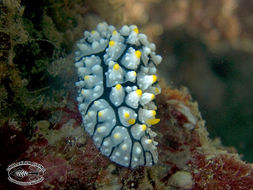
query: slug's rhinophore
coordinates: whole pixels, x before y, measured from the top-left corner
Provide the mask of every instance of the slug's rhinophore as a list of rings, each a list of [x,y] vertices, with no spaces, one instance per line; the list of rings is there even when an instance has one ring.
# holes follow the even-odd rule
[[[161,90],[157,82],[156,67],[161,61],[161,56],[155,54],[155,45],[147,40],[147,35],[139,33],[138,28],[134,25],[128,26],[124,26],[118,31],[112,26],[105,23],[99,23],[96,30],[90,32],[84,31],[84,37],[77,43],[78,51],[76,52],[75,65],[77,67],[79,80],[75,85],[79,88],[77,100],[79,105],[79,110],[83,119],[83,126],[92,138],[94,142],[101,152],[119,165],[132,168],[143,165],[150,166],[158,162],[157,148],[156,147],[157,143],[153,138],[157,135],[151,129],[152,125],[157,124],[160,120],[155,117],[157,108],[154,102],[155,95],[159,94]]]

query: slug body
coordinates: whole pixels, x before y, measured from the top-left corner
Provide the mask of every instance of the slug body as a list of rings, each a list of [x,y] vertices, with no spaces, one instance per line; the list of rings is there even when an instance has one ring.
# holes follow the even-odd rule
[[[157,108],[154,102],[155,96],[162,91],[157,83],[156,67],[161,61],[161,56],[155,54],[155,45],[147,40],[147,35],[139,33],[138,28],[134,25],[128,26],[124,25],[118,32],[114,26],[103,23],[97,24],[97,30],[89,32],[85,30],[84,37],[77,44],[78,50],[76,51],[75,64],[78,73],[79,81],[75,83],[78,88],[78,95],[77,99],[85,130],[87,131],[102,154],[108,157],[114,162],[120,165],[133,168],[144,165],[149,166],[153,165],[158,162],[157,144],[154,140],[156,133],[151,130],[151,126],[161,121],[155,117]]]

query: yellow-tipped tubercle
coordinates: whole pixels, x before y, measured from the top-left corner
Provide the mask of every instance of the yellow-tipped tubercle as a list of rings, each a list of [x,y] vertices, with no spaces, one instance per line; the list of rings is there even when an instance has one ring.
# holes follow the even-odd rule
[[[136,50],[135,52],[135,56],[138,58],[142,57],[141,56],[141,51],[140,50]]]
[[[136,93],[140,96],[142,96],[142,90],[138,89],[137,88]]]
[[[152,116],[155,116],[156,115],[156,111],[154,110],[151,111]]]
[[[151,82],[155,83],[157,80],[157,76],[156,75],[152,75],[152,77],[153,81]]]
[[[132,118],[128,120],[128,124],[133,125],[134,124],[136,120]]]
[[[137,34],[139,33],[139,31],[137,27],[136,27],[132,30]]]
[[[114,46],[115,45],[115,41],[111,40],[109,43],[109,46]]]
[[[141,130],[144,131],[148,128],[147,127],[144,123],[142,126],[141,124]]]
[[[119,64],[115,63],[117,64],[114,64],[113,69],[115,70],[119,70],[120,68]]]
[[[89,79],[89,75],[87,75],[83,77],[85,78],[83,79],[88,80]]]
[[[152,143],[152,139],[146,139],[146,141],[144,141],[148,144],[151,144]]]
[[[124,114],[124,118],[129,118],[130,116],[129,112],[125,112]]]
[[[118,34],[117,33],[117,31],[115,30],[111,33],[114,35]]]
[[[125,144],[122,145],[122,150],[126,151],[125,150],[127,149],[127,145]]]
[[[98,114],[99,117],[102,117],[103,114],[102,111],[99,111]]]
[[[121,90],[122,86],[119,84],[118,84],[114,87],[118,90]]]
[[[120,138],[120,134],[118,133],[116,133],[113,135],[114,139],[119,139]]]
[[[100,126],[97,130],[98,132],[102,132],[102,128]]]
[[[152,125],[154,125],[160,122],[160,119],[156,118],[155,119],[151,119],[147,120],[147,124]]]

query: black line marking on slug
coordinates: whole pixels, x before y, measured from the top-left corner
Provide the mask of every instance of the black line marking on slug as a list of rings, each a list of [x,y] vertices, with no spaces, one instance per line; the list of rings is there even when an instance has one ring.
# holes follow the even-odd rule
[[[108,157],[111,157],[113,153],[116,148],[120,148],[119,147],[124,141],[123,139],[120,143],[112,147],[111,153],[110,153]]]
[[[130,153],[130,160],[129,165],[130,167],[132,163],[133,147],[133,146],[135,142],[139,142],[142,148],[144,149],[142,144],[140,140],[136,140],[133,136],[130,130],[133,125],[131,125],[127,127],[124,126],[127,130],[132,142]],[[127,93],[126,92],[124,99],[124,100],[120,107],[125,106],[129,108],[134,110],[137,115],[136,122],[134,123],[143,123],[141,122],[140,122],[138,116],[138,112],[141,106],[143,108],[141,104],[139,103],[137,108],[133,108],[127,105],[125,100],[126,100]],[[130,47],[133,47],[135,50],[140,48],[136,47],[134,47],[128,44],[121,56],[120,56],[116,62],[127,71],[132,71],[132,70],[125,68],[121,63],[121,61],[123,57],[126,53]],[[118,123],[121,127],[122,125],[123,124],[119,123],[120,121],[118,114],[118,108],[113,105],[111,105],[114,110],[116,109],[117,111],[117,113],[115,113],[116,117],[116,125],[115,125],[116,127]],[[127,81],[120,85],[129,86],[137,86],[138,89],[141,89],[140,88],[137,83],[138,82],[134,83],[129,81]],[[144,65],[142,62],[142,60],[140,60],[140,63],[135,71],[137,74],[138,75],[139,70],[140,72],[141,65],[145,66]],[[108,71],[108,67],[105,63],[104,65],[104,60],[102,60],[102,67],[105,66],[105,70]],[[104,139],[110,136],[113,130],[112,129],[110,133],[108,136],[104,137],[101,144],[103,143]],[[143,159],[145,160],[146,163],[146,155],[144,154],[143,153],[144,157]],[[109,99],[109,91],[107,98],[108,96],[108,101],[111,103]],[[137,82],[137,78],[136,76],[136,80]],[[108,89],[108,87],[105,88]],[[126,37],[125,40],[126,42]],[[104,71],[103,73],[105,73]],[[104,75],[105,77],[105,74]],[[106,82],[106,79],[105,80]]]
[[[110,94],[111,90],[114,85],[107,87],[106,80],[107,74],[109,66],[105,64],[104,57],[105,54],[109,55],[105,52],[109,45],[107,41],[107,46],[99,52],[86,55],[82,56],[74,62],[85,61],[81,60],[93,55],[98,56],[101,62],[103,81],[103,91],[102,95],[94,100],[90,101],[89,105],[88,105],[84,115],[82,116],[85,117],[88,111],[94,103],[96,101],[103,99],[108,103],[110,107],[114,112],[115,120],[116,120],[115,124],[111,129],[108,135],[104,136],[98,148],[100,152],[103,145],[105,139],[111,138],[112,133],[117,126],[123,127],[123,128],[127,129],[131,141],[130,158],[129,156],[128,166],[131,167],[133,155],[133,148],[135,141],[141,146],[143,155],[144,165],[148,164],[147,163],[146,153],[151,154],[152,163],[154,166],[154,158],[150,150],[145,150],[143,146],[141,141],[144,137],[143,135],[140,140],[134,138],[131,132],[131,128],[133,125],[128,126],[124,126],[120,121],[118,109],[123,106],[132,109],[137,115],[135,124],[144,124],[139,120],[138,111],[143,107],[139,102],[137,108],[133,108],[126,104],[126,96],[129,94],[125,91],[124,99],[121,105],[115,106],[110,100]],[[123,58],[126,54],[130,47],[136,50],[142,50],[144,45],[140,40],[140,45],[135,45],[127,43],[128,36],[121,36],[125,39],[121,44],[126,44],[124,50],[116,60],[115,60],[126,73],[130,71],[135,71],[137,75],[136,76],[136,82],[126,81],[126,77],[124,74],[124,82],[121,84],[124,89],[128,86],[132,87],[136,86],[139,90],[140,88],[137,82],[137,76],[140,71],[142,66],[147,67],[151,61],[156,67],[149,53],[148,58],[148,62],[146,66],[140,57],[140,63],[135,70],[131,69],[127,69],[121,62]],[[98,109],[96,117],[97,121],[93,128],[93,132],[91,136],[94,141],[93,138],[97,130],[97,126],[106,122],[99,122],[98,113]],[[111,157],[116,148],[119,148],[120,144],[124,143],[124,139],[121,143],[111,148],[111,151],[108,157]],[[103,36],[108,41],[111,37],[113,35],[104,36],[101,34],[99,35]],[[85,39],[86,43],[91,46],[93,42],[89,42]],[[145,134],[150,138],[150,135],[145,130]],[[156,82],[152,84],[158,84]],[[81,88],[79,92],[81,92]]]
[[[143,135],[140,139],[140,142],[139,143],[142,149],[143,157],[144,161],[144,165],[146,165],[146,160],[145,151],[143,146],[141,142],[143,141],[141,140],[145,137]]]
[[[136,141],[140,143],[141,147],[142,145],[140,141],[133,138],[132,134],[130,130],[133,125],[131,125],[127,127],[123,125],[120,123],[120,119],[118,113],[119,106],[117,107],[112,104],[109,98],[111,89],[111,87],[107,87],[106,84],[106,77],[107,77],[105,73],[108,72],[108,65],[106,65],[103,58],[101,57],[104,55],[105,49],[104,51],[96,55],[100,57],[101,61],[101,64],[103,72],[103,81],[104,93],[102,96],[108,103],[114,111],[115,113],[116,121],[115,125],[111,130],[107,136],[104,136],[99,147],[99,151],[101,147],[102,148],[104,140],[109,137],[110,137],[112,133],[116,126],[122,126],[126,128],[131,139],[132,143],[130,151],[130,158],[129,166],[131,166],[132,160],[133,149],[133,145]],[[138,118],[138,112],[141,106],[139,103],[137,108],[133,108],[127,105],[125,101],[127,94],[125,94],[124,100],[120,107],[124,106],[134,110],[137,115],[136,122],[134,123],[141,123]],[[139,87],[137,83],[127,81],[121,84],[123,87],[130,86],[137,86],[138,90],[139,88]],[[127,50],[127,47],[124,52],[122,54],[118,59],[119,60],[121,60]],[[146,162],[146,158],[145,154],[143,154],[144,156],[144,162]],[[137,70],[139,70],[141,64],[139,64]],[[119,62],[120,61],[114,61],[121,65],[122,66]],[[131,70],[124,68],[128,71],[133,71]],[[95,130],[94,129],[94,133],[93,136],[95,134]],[[129,47],[131,47],[130,44]],[[140,62],[142,62],[141,59]],[[137,74],[139,73],[137,72],[136,72]]]
[[[154,161],[152,153],[149,151],[144,151],[150,154],[152,161],[152,165],[156,164],[154,162]]]
[[[131,132],[128,132],[131,134],[130,138],[131,138],[133,142],[132,143],[130,152],[130,156],[129,160],[130,158],[129,165],[131,168],[132,160],[133,155],[132,157],[133,153],[133,146],[135,141],[133,139]],[[129,130],[128,129],[128,131],[129,131]]]

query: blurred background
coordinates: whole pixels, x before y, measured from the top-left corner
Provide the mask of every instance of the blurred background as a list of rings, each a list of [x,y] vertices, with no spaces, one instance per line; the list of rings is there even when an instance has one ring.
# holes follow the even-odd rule
[[[199,103],[200,111],[209,131],[211,138],[220,137],[223,145],[236,148],[242,156],[243,160],[253,161],[253,102],[251,99],[253,95],[253,2],[249,0],[244,1],[230,0],[177,0],[179,1],[155,0],[146,1],[127,1],[125,18],[128,23],[134,23],[140,26],[157,45],[158,51],[162,56],[163,60],[159,70],[161,75],[165,79],[167,84],[177,87],[186,86],[192,94],[194,100]]]
[[[168,85],[178,88],[185,86],[189,89],[194,100],[198,102],[202,116],[206,123],[211,138],[219,137],[225,146],[231,147],[231,151],[237,150],[244,160],[253,162],[253,89],[253,0],[247,0],[146,0],[78,0],[74,1],[62,0],[40,0],[36,1],[30,0],[5,0],[0,3],[0,36],[1,40],[0,53],[0,125],[13,125],[28,136],[34,128],[35,124],[40,120],[53,120],[50,113],[60,107],[64,106],[69,93],[69,89],[73,89],[75,72],[73,66],[73,53],[75,49],[75,42],[82,37],[84,30],[93,29],[99,22],[104,21],[119,27],[125,24],[134,24],[138,26],[140,31],[147,34],[150,41],[156,42],[157,52],[163,57],[163,61],[159,68],[159,73]]]

